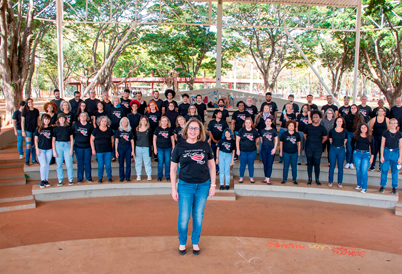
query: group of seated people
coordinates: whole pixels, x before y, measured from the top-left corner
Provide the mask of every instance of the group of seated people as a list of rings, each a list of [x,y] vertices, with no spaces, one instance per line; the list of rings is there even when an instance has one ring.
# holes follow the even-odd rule
[[[367,191],[368,170],[374,170],[378,153],[381,173],[380,192],[384,192],[389,168],[392,173],[392,193],[397,194],[399,168],[402,162],[402,134],[398,125],[402,118],[401,98],[397,98],[391,110],[385,109],[383,99],[378,101],[378,107],[373,110],[367,104],[367,97],[361,96],[362,105],[349,105],[349,98],[345,97],[343,106],[339,108],[334,104],[332,96],[327,97],[328,103],[319,109],[313,102],[313,96],[307,96],[307,103],[300,108],[294,101],[294,96],[290,95],[279,116],[279,132],[276,125],[278,114],[277,104],[272,101],[272,94],[267,92],[259,111],[251,98],[236,103],[237,109],[230,115],[224,100],[220,99],[206,130],[208,134],[206,139],[213,151],[221,189],[230,189],[230,169],[236,160],[240,160],[240,174],[239,183],[243,183],[246,166],[248,170],[250,183],[254,183],[254,167],[258,146],[265,176],[263,183],[270,185],[275,155],[279,147],[279,163],[283,163],[283,185],[287,181],[290,165],[293,183],[297,185],[297,165],[307,162],[308,185],[312,184],[314,171],[316,184],[320,185],[320,164],[323,151],[328,150],[329,166],[328,186],[332,188],[334,181],[334,169],[338,166],[337,186],[342,189],[343,169],[356,169],[357,189],[363,193]],[[111,162],[118,159],[120,182],[131,181],[131,161],[135,162],[137,180],[141,180],[143,162],[148,180],[152,180],[151,158],[158,162],[158,182],[164,178],[170,182],[170,170],[171,156],[177,143],[186,142],[182,131],[191,119],[197,119],[204,125],[207,114],[207,108],[200,94],[192,105],[188,94],[183,94],[180,106],[174,99],[175,91],[169,89],[165,91],[166,100],[160,100],[158,91],[153,91],[153,99],[146,103],[140,92],[135,95],[135,99],[130,99],[130,90],[124,90],[122,98],[115,96],[110,99],[108,93],[104,93],[102,101],[97,99],[94,89],[90,91],[89,98],[83,101],[79,91],[74,92],[74,98],[68,101],[60,98],[60,91],[56,89],[54,93],[55,99],[43,105],[45,113],[41,116],[32,99],[27,99],[13,115],[15,133],[18,138],[18,148],[21,160],[23,156],[22,142],[24,137],[26,144],[25,156],[27,166],[39,159],[41,178],[40,188],[48,187],[49,164],[56,158],[58,185],[63,185],[63,162],[67,167],[68,185],[73,185],[73,150],[77,160],[77,183],[82,183],[85,177],[88,182],[92,182],[91,159],[95,154],[98,164],[98,182],[102,184],[105,167],[108,181],[112,182]]]

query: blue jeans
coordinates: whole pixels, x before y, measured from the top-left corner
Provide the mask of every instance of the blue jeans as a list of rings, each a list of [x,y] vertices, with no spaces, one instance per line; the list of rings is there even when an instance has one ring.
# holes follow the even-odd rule
[[[353,163],[353,152],[352,148],[351,143],[354,133],[355,132],[348,132],[347,146],[346,155],[346,163],[351,164]]]
[[[292,154],[290,153],[283,152],[284,165],[283,170],[283,181],[287,182],[289,167],[290,165],[292,169],[292,177],[293,181],[296,181],[297,177],[297,164],[298,154],[297,152]]]
[[[158,178],[162,178],[163,176],[163,163],[165,166],[165,178],[170,178],[170,158],[172,150],[172,148],[157,148],[158,155]]]
[[[25,139],[26,145],[26,163],[29,163],[30,157],[31,154],[32,156],[32,162],[36,162],[36,152],[34,144],[34,139],[33,141],[34,136],[34,132],[25,131],[26,135]],[[28,141],[28,138],[30,138],[30,141]],[[27,147],[30,146],[30,148]]]
[[[122,181],[124,178],[128,180],[131,176],[131,158],[132,148],[129,144],[129,146],[118,146],[118,150],[119,156],[118,160],[119,162],[119,176]],[[126,170],[124,173],[124,160],[126,160]]]
[[[107,178],[110,179],[112,178],[112,171],[111,164],[112,156],[112,152],[105,152],[103,153],[96,153],[96,154],[98,161],[98,176],[99,180],[103,179],[104,169],[105,166],[106,168]]]
[[[220,174],[219,172],[220,185],[224,185],[224,184],[228,186],[230,185],[230,165],[232,158],[232,153],[228,153],[220,151],[219,152],[219,162]]]
[[[385,187],[387,183],[387,177],[390,166],[391,166],[392,182],[392,188],[397,188],[398,186],[398,176],[399,170],[397,169],[399,154],[399,149],[396,149],[392,151],[385,147],[384,150],[384,163],[381,164],[381,179],[380,186]]]
[[[83,181],[84,173],[85,170],[85,174],[87,181],[92,181],[91,168],[91,158],[92,156],[91,152],[91,148],[80,148],[74,147],[75,152],[77,161],[77,180],[79,181]]]
[[[266,178],[270,178],[272,173],[272,168],[275,156],[275,154],[273,155],[272,156],[271,152],[273,148],[272,146],[260,146],[262,147],[261,152],[261,158],[263,163],[264,169],[264,174]]]
[[[193,228],[191,240],[193,245],[198,245],[202,227],[203,216],[206,202],[208,197],[210,186],[210,180],[203,183],[198,184],[185,182],[179,179],[178,185],[179,203],[178,229],[180,245],[185,245],[187,241],[188,222],[192,214],[193,222]]]
[[[288,130],[284,128],[280,128],[278,135],[278,140],[280,140],[282,134]],[[283,157],[280,157],[280,161],[283,161]]]
[[[65,163],[67,168],[68,180],[71,181],[73,180],[73,169],[72,165],[73,163],[73,159],[72,154],[70,157],[69,153],[71,148],[71,143],[69,142],[64,142],[56,141],[56,150],[57,156],[56,160],[57,166],[57,170],[58,182],[63,181],[63,176],[64,178],[63,171],[63,160]]]
[[[240,157],[239,155],[240,163],[240,178],[243,178],[245,172],[246,166],[248,166],[249,176],[251,178],[253,178],[254,174],[254,162],[256,158],[257,153],[256,149],[255,151],[249,152],[240,151]]]
[[[22,130],[17,130],[18,135],[17,138],[17,147],[19,155],[24,155],[23,152],[23,143],[24,137],[22,135]]]
[[[363,188],[363,189],[367,189],[368,173],[369,164],[370,158],[370,152],[360,152],[355,150],[353,154],[353,159],[356,166],[357,186],[359,186]]]
[[[53,152],[53,150],[51,149],[46,150],[40,149],[40,155],[38,155],[38,159],[40,164],[40,171],[41,181],[48,181],[49,169],[49,165],[52,158]]]
[[[300,147],[300,156],[298,156],[298,163],[302,163],[302,158],[303,160],[302,154],[303,156],[303,150],[305,149],[305,145],[306,141],[304,137],[304,132],[299,132],[300,140],[301,138]],[[307,157],[305,153],[304,158],[304,162],[307,163]]]
[[[343,165],[345,158],[346,153],[345,151],[345,147],[339,148],[337,148],[333,146],[332,145],[329,151],[329,163],[330,161],[329,177],[328,182],[333,184],[334,180],[334,172],[336,164],[338,164],[338,178],[337,182],[338,184],[342,184],[343,180]]]
[[[149,147],[138,147],[137,145],[136,149],[135,158],[135,165],[137,177],[138,175],[142,175],[142,161],[144,161],[145,170],[147,175],[152,175],[151,159],[149,151]]]

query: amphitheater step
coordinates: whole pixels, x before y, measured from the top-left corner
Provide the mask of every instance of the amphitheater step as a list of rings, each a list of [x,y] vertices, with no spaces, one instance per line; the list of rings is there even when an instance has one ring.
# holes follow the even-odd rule
[[[398,206],[396,207],[395,208],[395,215],[400,216],[402,216],[402,207]]]
[[[22,200],[14,201],[10,202],[0,203],[0,212],[5,212],[19,210],[27,209],[31,209],[36,208],[36,203],[34,199],[30,199],[28,200]]]
[[[13,146],[9,146],[2,149],[0,151],[1,155],[2,153],[6,153],[17,152],[18,154],[18,150],[16,145],[11,145]]]
[[[16,201],[27,200],[33,199],[32,191],[32,187],[28,185],[24,185],[20,186],[10,185],[12,186],[4,186],[0,187],[0,203],[4,203]]]
[[[26,183],[26,179],[24,175],[19,175],[17,176],[12,176],[13,178],[0,179],[0,186],[4,186],[21,185],[25,185]]]

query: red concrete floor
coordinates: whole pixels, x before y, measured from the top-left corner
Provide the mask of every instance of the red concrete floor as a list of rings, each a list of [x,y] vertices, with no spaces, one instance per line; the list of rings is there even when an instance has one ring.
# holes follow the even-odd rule
[[[258,197],[244,197],[238,196],[236,202],[224,201],[208,201],[205,212],[202,236],[226,236],[255,237],[310,242],[360,248],[402,255],[402,218],[395,215],[393,210],[301,200]],[[19,246],[70,240],[121,237],[156,236],[177,236],[177,203],[173,201],[170,195],[161,195],[157,196],[142,196],[95,198],[65,200],[48,202],[38,202],[37,209],[0,213],[0,249]]]

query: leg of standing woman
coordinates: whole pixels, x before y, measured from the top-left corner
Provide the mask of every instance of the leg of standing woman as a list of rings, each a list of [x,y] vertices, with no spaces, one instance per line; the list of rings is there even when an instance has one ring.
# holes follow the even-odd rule
[[[372,136],[373,138],[373,150],[372,154],[374,155],[373,161],[370,168],[375,168],[376,161],[377,159],[377,155],[378,155],[380,151],[381,141],[382,136]]]
[[[136,148],[135,155],[135,167],[137,177],[142,175],[142,163],[143,153],[144,153],[142,148],[137,146]],[[145,154],[146,153],[149,151],[145,150]],[[144,161],[145,163],[145,158]]]
[[[302,163],[303,154],[304,144],[304,134],[303,132],[299,132],[300,140],[301,138],[300,147],[300,156],[298,156],[298,163]]]
[[[56,141],[56,150],[57,156],[56,160],[57,166],[57,172],[58,180],[59,182],[63,181],[63,163],[64,159],[63,142],[60,142]]]
[[[270,153],[269,148],[271,147],[267,146],[262,146],[261,150],[260,151],[260,159],[262,160],[263,164],[264,174],[265,178],[267,178],[268,168],[268,154]]]
[[[112,171],[111,167],[112,155],[114,153],[110,152],[106,152],[105,155],[105,166],[108,179],[112,179]]]
[[[247,163],[247,156],[246,152],[240,151],[239,159],[240,161],[240,178],[241,180],[244,176],[245,171]]]
[[[105,153],[96,153],[96,155],[98,162],[98,179],[101,180],[103,179],[104,170],[105,160]]]
[[[338,178],[337,182],[338,184],[342,184],[343,182],[343,164],[345,160],[346,152],[345,153],[345,148],[341,148],[337,151],[337,155],[338,171]]]
[[[71,154],[71,156],[69,155],[70,151],[70,142],[64,142],[64,157],[67,170],[68,179],[70,182],[73,181],[73,157]]]
[[[399,171],[397,167],[398,164],[399,150],[395,150],[397,151],[392,151],[391,158],[391,165],[392,183],[392,188],[397,188],[398,186],[398,175]]]
[[[118,146],[118,151],[119,155],[118,159],[119,165],[119,179],[122,180],[124,179],[124,164],[125,154],[125,150],[123,146]]]
[[[362,158],[361,164],[362,180],[362,187],[363,189],[367,189],[368,175],[368,171],[370,163],[370,154],[368,151],[366,154],[365,152]]]
[[[267,178],[271,178],[272,173],[272,169],[275,156],[275,154],[272,155],[271,152],[273,148],[274,147],[270,147],[267,159]]]
[[[225,153],[225,159],[226,157],[224,164],[225,172],[224,170],[225,180],[225,185],[228,186],[230,185],[230,171],[231,167],[232,153]]]
[[[180,245],[185,245],[187,241],[188,223],[190,219],[191,215],[191,209],[193,205],[194,197],[195,190],[196,184],[187,183],[179,179],[178,187],[177,189],[179,196],[179,202],[178,200],[179,207],[178,226],[178,230]]]
[[[17,146],[19,155],[22,156],[24,155],[23,150],[23,141],[24,137],[22,137],[22,130],[17,130],[18,135],[17,138]]]
[[[84,150],[84,160],[85,176],[87,181],[92,181],[91,166],[91,160],[92,156],[91,152],[91,148],[87,148],[85,149]]]
[[[346,163],[348,164],[352,164],[353,162],[353,152],[352,148],[351,143],[354,133],[355,132],[348,132],[347,146],[346,157]]]
[[[220,185],[223,186],[226,172],[225,174],[226,169],[225,165],[226,163],[225,154],[227,154],[219,150],[219,167],[220,171],[219,175]]]
[[[125,174],[125,179],[128,180],[130,179],[131,175],[131,161],[132,147],[130,146],[128,146],[126,151],[125,154],[126,167]]]
[[[291,159],[290,159],[292,171],[292,174],[293,182],[296,182],[297,178],[297,166],[298,154],[297,152],[293,154],[291,154]]]
[[[308,175],[308,179],[312,179],[312,172],[313,168],[314,158],[313,159],[314,151],[310,148],[306,148],[305,151],[307,158],[307,167]]]
[[[192,211],[193,224],[193,228],[191,240],[193,245],[198,245],[201,233],[202,228],[203,216],[206,202],[208,197],[210,186],[210,180],[207,181],[207,182],[196,184],[196,189],[194,195],[194,199]]]
[[[390,159],[390,155],[391,153],[386,147],[384,150],[384,163],[381,163],[381,178],[380,185],[383,187],[385,187],[387,183],[387,178],[391,163]],[[393,177],[392,178],[393,180]]]
[[[149,176],[153,175],[152,174],[151,158],[149,154],[145,153],[149,150],[147,148],[143,148],[143,156],[145,168],[146,174]]]
[[[356,166],[356,172],[357,182],[357,186],[361,187],[363,186],[362,175],[362,159],[361,155],[362,153],[355,151],[354,150],[353,160]]]
[[[158,178],[163,178],[163,158],[164,160],[163,150],[161,148],[157,148],[157,153],[158,151],[157,155],[158,161]]]
[[[284,152],[283,153],[283,157],[284,161],[283,168],[283,182],[286,182],[288,177],[290,162],[290,156],[291,154]]]
[[[257,154],[257,150],[250,152],[248,152],[247,159],[249,174],[250,179],[254,177],[254,164]]]
[[[172,149],[173,148],[167,148],[164,153],[165,169],[165,178],[169,179],[170,177],[170,160]]]
[[[48,174],[48,170],[49,162],[46,161],[47,154],[46,156],[46,154],[47,150],[44,150],[40,149],[40,155],[38,155],[38,159],[40,164],[40,173],[41,181],[46,181],[46,170]]]
[[[77,163],[77,180],[78,182],[83,181],[84,171],[84,149],[79,148],[75,147],[74,147]]]
[[[333,147],[330,151],[329,154],[329,160],[330,166],[329,170],[328,183],[331,184],[334,182],[334,172],[336,164],[337,153],[338,149]],[[338,164],[338,168],[339,170],[339,166]]]

